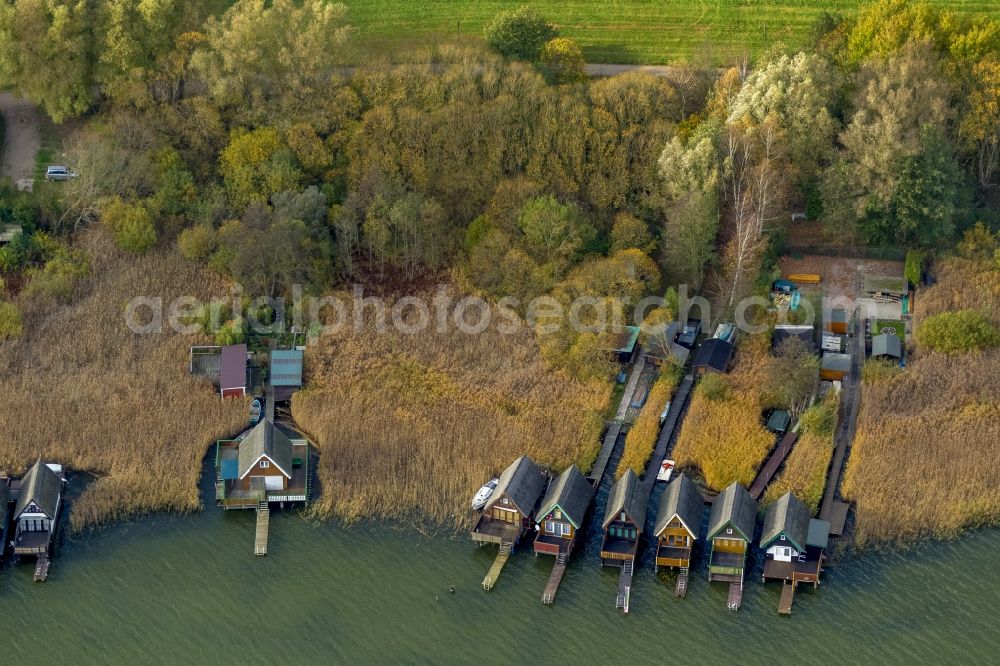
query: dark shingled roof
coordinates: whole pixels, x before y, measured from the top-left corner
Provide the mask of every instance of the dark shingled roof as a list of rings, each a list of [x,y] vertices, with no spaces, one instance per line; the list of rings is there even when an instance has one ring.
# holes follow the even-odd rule
[[[610,493],[602,527],[606,529],[623,511],[637,528],[638,533],[642,533],[644,527],[648,496],[642,484],[632,469],[628,469],[624,475],[617,481]]]
[[[220,389],[246,388],[247,344],[245,344],[223,346],[221,350],[220,371]]]
[[[738,531],[746,541],[752,540],[756,519],[757,505],[748,492],[744,487],[735,482],[715,498],[712,507],[707,538],[712,539],[725,527],[729,525]]]
[[[593,493],[593,488],[575,464],[560,475],[552,484],[541,505],[537,515],[542,517],[548,514],[558,507],[575,528],[580,529]]]
[[[902,344],[900,338],[894,334],[875,335],[872,339],[872,350],[871,357],[888,356],[898,359],[902,357]]]
[[[698,539],[704,507],[704,498],[690,479],[682,473],[671,482],[661,498],[655,526],[655,536],[659,537],[675,515],[682,521],[694,539]]]
[[[62,487],[62,482],[58,475],[39,460],[25,475],[21,481],[20,493],[14,514],[19,516],[32,501],[51,519],[54,519],[57,510]]]
[[[239,478],[244,477],[251,467],[261,455],[266,454],[290,479],[292,474],[293,454],[293,447],[290,439],[270,421],[265,419],[258,423],[239,444],[238,458],[239,466]]]
[[[733,354],[734,346],[730,342],[717,338],[713,338],[702,343],[698,350],[693,363],[693,367],[708,367],[723,372],[727,370],[729,362]]]
[[[804,551],[806,547],[810,521],[810,514],[808,508],[789,491],[771,505],[766,511],[760,545],[762,549],[766,549],[783,534],[790,541],[797,551]]]
[[[484,508],[484,512],[488,512],[495,502],[502,497],[508,497],[523,515],[529,518],[536,502],[544,489],[545,479],[539,467],[527,456],[522,456],[517,459],[501,473],[498,484]]]

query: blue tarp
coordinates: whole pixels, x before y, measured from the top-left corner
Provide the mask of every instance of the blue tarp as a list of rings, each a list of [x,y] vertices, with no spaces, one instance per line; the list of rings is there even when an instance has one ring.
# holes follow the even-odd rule
[[[234,458],[229,460],[221,460],[221,478],[224,480],[232,480],[237,479],[239,475],[238,470],[238,460]]]

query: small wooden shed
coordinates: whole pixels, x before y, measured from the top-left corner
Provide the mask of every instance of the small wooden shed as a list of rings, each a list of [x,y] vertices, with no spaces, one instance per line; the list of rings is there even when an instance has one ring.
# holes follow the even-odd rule
[[[820,379],[828,381],[842,381],[849,375],[851,368],[851,356],[847,354],[833,353],[827,352],[823,354],[820,367]]]
[[[834,308],[829,312],[829,317],[826,323],[825,330],[838,334],[848,334],[849,314],[845,308]]]
[[[219,380],[220,394],[224,397],[241,396],[246,394],[247,384],[247,345],[243,344],[222,346],[220,357],[220,369]]]

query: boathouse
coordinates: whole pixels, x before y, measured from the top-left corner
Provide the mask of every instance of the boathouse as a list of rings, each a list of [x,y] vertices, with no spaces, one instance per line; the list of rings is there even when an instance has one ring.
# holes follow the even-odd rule
[[[899,361],[902,357],[902,343],[899,337],[894,334],[882,334],[873,336],[871,346],[871,358],[882,358]]]
[[[523,534],[533,526],[533,512],[545,487],[546,474],[527,456],[521,456],[502,472],[497,486],[484,507],[481,515],[471,534],[472,541],[489,543],[508,544],[511,548],[519,541]]]
[[[221,347],[220,358],[219,382],[220,394],[224,397],[241,396],[246,394],[247,384],[247,347],[245,343],[236,345],[229,345]]]
[[[14,516],[15,531],[13,545],[15,555],[30,555],[47,556],[57,524],[61,503],[63,480],[60,475],[39,459],[28,471],[21,480]]]
[[[833,308],[829,313],[825,328],[829,332],[837,334],[848,334],[849,315],[847,310],[843,308]]]
[[[699,535],[704,508],[704,499],[692,481],[683,472],[670,483],[661,498],[656,520],[654,534],[657,539],[657,551],[655,561],[656,572],[661,566],[681,569],[681,573],[686,573],[691,564],[693,547]]]
[[[303,351],[299,349],[289,349],[287,350],[274,350],[270,352],[269,381],[274,390],[274,400],[279,401],[289,400],[294,392],[301,388],[303,383]]]
[[[636,359],[640,350],[638,339],[640,331],[640,327],[636,326],[625,326],[614,332],[614,347],[613,351],[616,359],[619,364],[626,365],[633,363]]]
[[[765,564],[762,578],[789,582],[794,585],[803,582],[818,584],[828,538],[829,522],[812,519],[806,505],[789,492],[770,505],[766,511],[760,545],[765,557]]]
[[[742,583],[748,547],[752,540],[756,520],[757,504],[745,488],[734,482],[715,498],[712,507],[707,536],[711,549],[709,568],[709,580],[736,583]]]
[[[850,354],[845,354],[825,352],[822,357],[820,368],[820,379],[828,381],[841,381],[847,378],[850,372],[851,368],[852,359]]]
[[[632,469],[628,469],[624,475],[616,482],[610,493],[602,526],[604,533],[600,554],[602,566],[621,566],[624,561],[634,562],[640,537],[643,531],[648,499],[648,493]]]
[[[572,465],[559,476],[551,485],[536,515],[536,527],[538,533],[534,542],[534,550],[536,554],[542,553],[564,558],[571,553],[578,533],[581,528],[593,494],[593,488],[576,465]]]
[[[712,338],[702,343],[696,354],[692,367],[696,374],[701,375],[712,372],[720,374],[728,372],[734,351],[734,346],[731,342],[718,338]]]
[[[309,443],[302,439],[294,441],[270,420],[264,419],[251,429],[242,440],[223,440],[217,443],[216,466],[217,475],[216,494],[219,505],[228,508],[259,508],[261,503],[278,502],[304,502],[308,500],[309,488]]]

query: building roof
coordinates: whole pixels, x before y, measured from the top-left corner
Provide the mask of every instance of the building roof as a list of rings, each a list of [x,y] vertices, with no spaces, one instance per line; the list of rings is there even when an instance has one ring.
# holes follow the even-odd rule
[[[870,276],[865,275],[863,283],[863,291],[870,294],[882,293],[891,295],[902,296],[908,294],[908,287],[906,279],[902,277]]]
[[[821,369],[834,371],[849,372],[851,367],[851,356],[847,354],[830,353],[828,352],[823,354],[821,362]]]
[[[791,416],[789,412],[784,410],[774,410],[771,414],[766,424],[767,429],[776,432],[786,432],[791,422]]]
[[[274,350],[270,352],[270,383],[276,387],[283,386],[302,387],[303,361],[303,350],[294,349],[290,350]]]
[[[624,326],[620,331],[616,331],[613,344],[615,345],[615,353],[632,353],[636,345],[640,331],[640,327],[636,326]]]
[[[733,344],[722,339],[718,338],[712,338],[702,343],[697,352],[693,363],[693,367],[706,367],[714,369],[720,372],[726,371],[733,354],[734,348]]]
[[[704,498],[690,479],[681,472],[669,485],[661,498],[655,525],[655,535],[660,536],[674,516],[680,519],[684,526],[694,539],[698,539],[704,507]]]
[[[788,492],[767,508],[764,520],[763,530],[760,542],[761,548],[766,549],[782,535],[800,552],[806,549],[809,527],[810,513],[806,505],[795,497],[791,492]]]
[[[484,508],[484,512],[488,512],[495,502],[505,495],[523,515],[529,518],[538,499],[544,489],[545,479],[540,468],[525,454],[518,458],[501,473],[498,484]]]
[[[20,515],[29,504],[33,502],[49,519],[54,519],[58,506],[62,488],[62,482],[59,476],[39,459],[27,472],[21,481],[20,492],[15,511],[15,515]]]
[[[291,478],[293,455],[293,444],[286,434],[276,427],[271,421],[264,419],[253,428],[239,444],[238,460],[239,464],[239,478],[243,479],[262,455],[266,455],[279,469],[286,477]]]
[[[816,519],[812,518],[809,523],[807,539],[807,546],[819,547],[823,549],[827,548],[831,525],[829,521]]]
[[[602,526],[605,530],[623,511],[630,521],[637,527],[638,533],[642,533],[644,525],[648,499],[648,495],[644,490],[643,484],[639,480],[632,469],[628,469],[624,475],[616,482],[610,493]]]
[[[779,325],[774,328],[772,336],[772,348],[776,349],[786,340],[790,338],[797,338],[806,344],[807,349],[811,352],[815,351],[814,332],[814,327],[806,325]]]
[[[221,350],[220,371],[220,389],[246,388],[247,345],[245,344],[223,346]]]
[[[580,529],[585,514],[593,493],[593,488],[580,471],[575,464],[563,472],[552,484],[541,505],[537,515],[538,518],[544,517],[558,507],[566,518],[576,529]]]
[[[829,321],[834,322],[840,322],[844,323],[848,322],[849,318],[847,309],[842,308],[833,308],[830,312],[830,316]]]
[[[707,538],[712,539],[724,528],[728,525],[738,531],[745,541],[751,541],[756,520],[757,505],[746,489],[738,483],[734,482],[715,498],[712,507]]]
[[[889,356],[898,359],[902,357],[902,344],[900,338],[894,334],[883,334],[872,337],[872,357]]]

